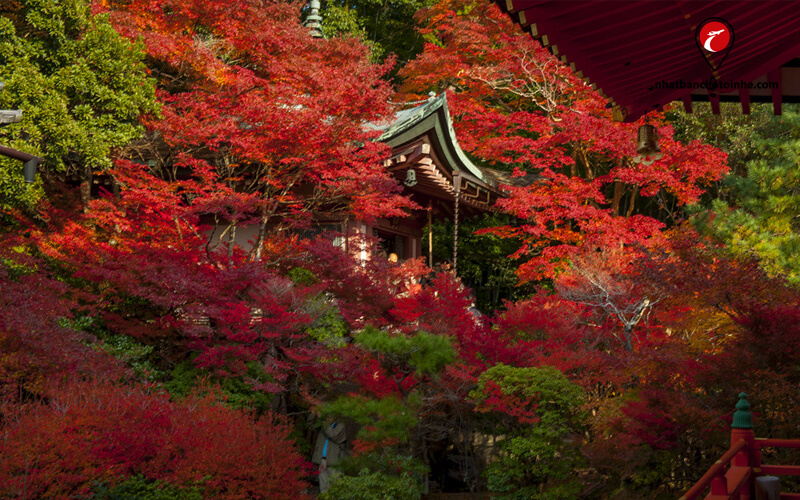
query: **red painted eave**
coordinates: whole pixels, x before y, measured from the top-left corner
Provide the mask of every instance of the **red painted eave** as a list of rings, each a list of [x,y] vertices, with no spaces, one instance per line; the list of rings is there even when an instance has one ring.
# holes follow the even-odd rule
[[[574,0],[562,1],[515,0],[494,0],[522,28],[590,82],[617,108],[626,121],[633,121],[646,112],[676,100],[769,101],[776,100],[776,112],[780,112],[780,102],[800,102],[800,65],[791,62],[800,55],[800,4],[790,1],[664,1]],[[734,27],[735,39],[729,54],[715,75],[696,45],[695,28],[710,17],[723,18]],[[713,92],[656,87],[658,82],[699,82],[717,78],[722,81],[743,82],[772,79],[781,83],[781,91],[751,90],[742,92],[734,89]]]

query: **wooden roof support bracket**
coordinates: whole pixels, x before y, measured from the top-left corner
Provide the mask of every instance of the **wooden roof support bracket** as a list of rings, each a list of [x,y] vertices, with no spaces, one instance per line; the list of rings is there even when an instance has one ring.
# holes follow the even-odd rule
[[[628,113],[627,109],[619,106],[615,104],[612,108],[612,117],[613,121],[618,122],[622,122],[627,117]]]
[[[767,73],[767,81],[772,84],[776,84],[772,89],[772,98],[774,115],[778,116],[782,114],[782,89],[781,68],[779,67]]]
[[[412,164],[425,160],[422,158],[430,154],[430,144],[420,144],[415,147],[409,149],[395,155],[389,159],[384,161],[384,166],[389,168],[390,170],[399,169],[405,167],[406,162]]]

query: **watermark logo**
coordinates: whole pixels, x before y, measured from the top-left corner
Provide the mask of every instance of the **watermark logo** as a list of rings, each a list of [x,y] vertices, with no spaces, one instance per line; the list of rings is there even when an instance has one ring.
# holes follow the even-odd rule
[[[716,72],[725,60],[733,45],[734,39],[734,31],[731,25],[723,19],[719,18],[709,18],[702,22],[695,31],[695,37],[697,45],[703,57],[711,67],[712,71]]]

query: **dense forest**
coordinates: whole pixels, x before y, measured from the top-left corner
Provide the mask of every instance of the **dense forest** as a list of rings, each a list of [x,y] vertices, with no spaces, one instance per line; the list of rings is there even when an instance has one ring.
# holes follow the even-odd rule
[[[676,498],[728,448],[732,414],[739,392],[747,392],[759,437],[800,438],[800,170],[800,114],[786,104],[782,117],[754,104],[751,116],[724,106],[721,117],[698,105],[692,115],[675,105],[631,124],[614,122],[606,102],[486,0],[323,0],[321,37],[302,24],[310,6],[281,0],[10,0],[0,5],[0,108],[23,110],[22,121],[0,127],[0,144],[43,158],[34,183],[25,183],[19,160],[0,158],[0,498],[120,498],[417,499],[449,492],[495,499]],[[417,207],[383,165],[391,150],[366,123],[386,122],[399,110],[425,100],[430,93],[446,93],[458,141],[475,164],[538,180],[525,186],[506,186],[495,214],[461,222],[458,273],[431,270],[425,257],[393,263],[381,258],[360,260],[311,229],[317,220],[369,220],[404,216]],[[658,127],[662,157],[648,165],[634,161],[636,130],[645,120]],[[451,253],[453,221],[440,219],[434,226],[438,262]],[[800,456],[773,452],[776,459],[800,464]],[[253,228],[250,244],[240,245],[242,228]]]

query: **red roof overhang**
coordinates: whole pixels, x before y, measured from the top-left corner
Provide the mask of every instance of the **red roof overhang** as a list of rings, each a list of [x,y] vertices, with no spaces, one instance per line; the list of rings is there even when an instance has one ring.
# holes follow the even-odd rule
[[[615,106],[616,118],[633,122],[646,112],[681,99],[690,111],[692,101],[704,100],[718,106],[719,101],[739,101],[748,113],[750,101],[773,102],[776,113],[780,113],[780,102],[800,102],[800,44],[800,4],[790,1],[662,1],[576,0],[571,1],[495,0],[497,4],[528,32],[594,87]],[[695,28],[705,20],[712,17],[723,18],[733,27],[735,38],[727,58],[714,73],[695,43]],[[674,87],[709,80],[723,82],[774,82],[776,88],[693,90]]]

